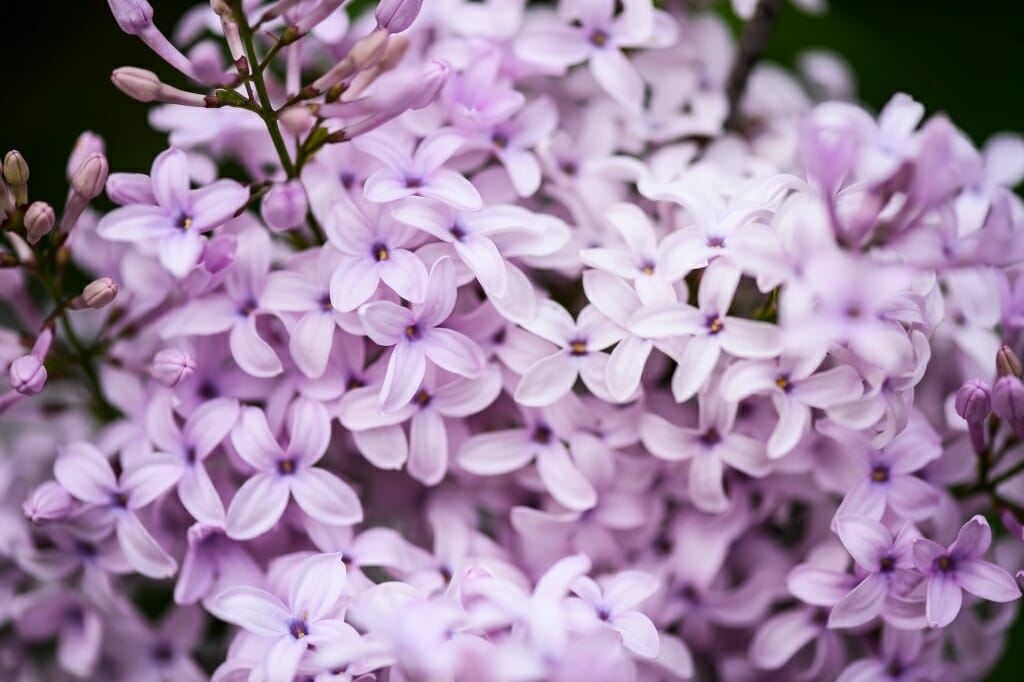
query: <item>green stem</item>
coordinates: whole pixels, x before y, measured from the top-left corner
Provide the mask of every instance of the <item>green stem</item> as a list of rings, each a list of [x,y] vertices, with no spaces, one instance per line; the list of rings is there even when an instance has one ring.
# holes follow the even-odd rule
[[[252,73],[251,78],[256,90],[261,117],[265,123],[279,157],[283,169],[290,180],[298,176],[296,170],[289,154],[277,120],[277,114],[273,108],[263,75],[266,65],[258,59],[253,38],[253,32],[243,9],[241,0],[233,0],[232,5],[239,28],[240,37],[244,45]]]

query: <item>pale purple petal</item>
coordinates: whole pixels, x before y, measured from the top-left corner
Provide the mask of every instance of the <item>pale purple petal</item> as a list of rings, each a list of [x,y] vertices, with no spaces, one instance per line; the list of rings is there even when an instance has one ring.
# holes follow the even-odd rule
[[[837,604],[831,612],[828,623],[829,628],[851,628],[865,624],[877,617],[881,611],[887,594],[887,584],[879,573],[871,573],[866,577]]]
[[[292,492],[299,507],[312,518],[328,525],[351,525],[362,521],[363,511],[358,497],[351,487],[334,474],[319,468],[314,467],[300,471],[294,476],[292,482]]]
[[[292,616],[286,606],[275,596],[261,589],[250,586],[238,586],[228,588],[211,599],[209,603],[211,611],[220,618],[241,627],[255,635],[262,637],[282,637],[288,635],[288,623]]]
[[[435,410],[426,410],[412,416],[410,430],[410,449],[407,470],[413,478],[428,486],[436,485],[442,480],[447,469],[448,457],[448,438],[443,418]]]
[[[106,458],[92,445],[80,442],[70,444],[62,448],[54,466],[54,473],[57,481],[66,490],[81,501],[96,504],[108,504],[111,500],[111,496],[117,489],[117,484],[112,467]]]
[[[877,571],[879,567],[879,560],[892,550],[893,542],[890,532],[879,522],[869,518],[853,516],[847,516],[836,519],[836,531],[848,552],[861,567],[869,571]]]
[[[720,513],[726,511],[729,506],[729,501],[725,493],[723,481],[724,470],[721,460],[716,455],[705,453],[699,453],[691,462],[689,472],[689,493],[693,503],[699,509],[707,513]]]
[[[175,232],[163,236],[159,241],[158,256],[160,263],[174,276],[181,278],[188,274],[196,265],[203,250],[203,244],[202,239],[198,232],[191,230]]]
[[[221,499],[204,465],[200,462],[185,471],[178,483],[178,494],[183,505],[190,514],[199,522],[210,526],[221,527],[225,521],[225,510]]]
[[[441,201],[460,210],[469,211],[479,210],[483,205],[482,198],[474,185],[459,173],[445,168],[432,173],[428,181],[418,190],[420,195],[424,197]]]
[[[827,408],[833,405],[854,400],[860,397],[862,390],[862,381],[859,373],[850,366],[840,366],[821,372],[812,375],[795,383],[792,392],[793,397],[810,406],[820,408]]]
[[[208,231],[225,223],[233,217],[235,213],[247,203],[250,195],[247,189],[235,181],[223,179],[214,182],[193,192],[191,198],[193,223],[190,230],[203,231]]]
[[[288,482],[276,474],[260,472],[250,477],[235,494],[228,508],[225,525],[226,532],[233,539],[246,540],[264,534],[276,524],[283,514],[287,506],[290,494]]]
[[[659,589],[660,581],[650,573],[634,570],[627,570],[619,573],[607,584],[604,595],[606,600],[616,612],[620,612],[636,608],[651,596]]]
[[[257,407],[246,407],[241,410],[239,421],[231,433],[231,441],[238,454],[248,463],[258,470],[270,471],[274,469],[278,460],[282,458],[283,452],[268,424],[263,410]]]
[[[456,458],[460,467],[471,473],[479,475],[496,475],[508,473],[521,469],[533,459],[535,450],[531,445],[525,432],[521,430],[509,430],[482,434],[469,438],[459,450]]]
[[[801,649],[821,634],[821,628],[812,621],[811,614],[802,609],[793,609],[772,617],[763,623],[757,631],[750,646],[749,655],[754,665],[764,670],[775,670],[781,667]]]
[[[508,288],[508,272],[505,262],[497,248],[491,240],[481,235],[469,235],[461,241],[457,241],[454,246],[459,256],[473,272],[480,284],[488,293],[498,297],[504,296]]]
[[[308,278],[297,272],[283,271],[272,273],[268,276],[266,284],[260,298],[261,305],[271,311],[303,312],[321,308],[320,299],[323,293],[322,288],[317,286]]]
[[[183,151],[173,147],[158,155],[152,165],[151,172],[152,190],[155,197],[160,206],[171,209],[184,210],[189,207],[190,186],[187,154]]]
[[[128,497],[127,507],[131,509],[136,509],[146,506],[174,486],[183,473],[184,465],[179,457],[164,453],[150,453],[137,467],[123,474],[121,480],[121,486]]]
[[[749,320],[733,317],[726,317],[723,322],[723,329],[717,336],[723,349],[735,356],[744,358],[759,359],[775,357],[782,351],[782,336],[779,327],[769,323]]]
[[[469,378],[477,378],[481,373],[486,363],[486,358],[479,346],[467,336],[456,331],[444,328],[435,328],[424,332],[423,337],[418,344],[421,348],[423,353],[436,365],[455,374]]]
[[[887,499],[890,509],[905,519],[920,520],[927,518],[932,514],[941,501],[941,496],[938,490],[929,483],[917,477],[909,475],[895,476],[890,480]]]
[[[875,520],[880,520],[885,512],[887,497],[884,489],[871,483],[868,479],[864,478],[856,483],[847,493],[836,512],[836,518],[848,515],[865,517]]]
[[[274,349],[264,340],[260,337],[256,329],[256,318],[251,316],[232,327],[229,337],[229,343],[232,355],[243,371],[252,376],[262,378],[269,378],[279,374],[283,371],[283,367]]]
[[[130,513],[125,513],[118,516],[116,527],[117,538],[125,557],[134,569],[148,577],[160,579],[173,576],[177,569],[177,563],[157,542],[134,514]]]
[[[394,345],[407,336],[407,329],[415,324],[415,320],[410,310],[389,301],[380,301],[362,306],[359,310],[359,316],[368,337],[379,345]]]
[[[560,351],[534,363],[523,375],[515,390],[515,400],[520,404],[533,407],[540,407],[552,404],[571,390],[578,376],[577,364],[572,361],[566,352]]]
[[[944,627],[950,624],[956,617],[961,609],[963,597],[961,588],[952,578],[941,575],[934,575],[929,579],[927,587],[926,619],[931,627]]]
[[[624,646],[637,655],[646,658],[654,658],[658,655],[659,645],[659,636],[658,631],[650,619],[636,610],[616,615],[609,623],[622,637]]]
[[[296,576],[290,585],[288,602],[293,612],[303,614],[308,623],[318,621],[329,615],[340,599],[346,583],[346,567],[338,554],[329,553],[311,556],[299,565]]]
[[[428,273],[422,261],[416,256],[404,249],[391,249],[388,260],[378,263],[377,268],[381,280],[398,295],[405,300],[416,303],[422,302],[427,294],[428,280]]]
[[[264,670],[266,682],[293,682],[301,660],[308,647],[306,639],[296,639],[290,636],[285,636],[277,640],[269,649],[264,660]]]
[[[289,342],[289,351],[299,370],[308,377],[317,378],[323,375],[326,369],[333,341],[336,324],[332,313],[316,311],[304,314],[292,330]]]
[[[238,401],[232,398],[215,398],[204,403],[195,409],[186,421],[183,431],[185,439],[194,447],[196,459],[203,459],[218,445],[225,439],[235,425],[240,414],[240,409]]]
[[[380,279],[379,271],[377,265],[370,258],[347,258],[335,271],[330,281],[330,299],[333,307],[342,312],[354,310],[370,299],[376,290]],[[272,309],[273,305],[265,304]]]
[[[549,492],[563,506],[576,511],[583,511],[591,508],[597,504],[597,494],[592,484],[579,470],[571,459],[567,450],[561,444],[548,448],[537,457],[537,466],[540,477]]]
[[[1000,602],[1009,602],[1020,598],[1021,592],[1012,575],[1001,567],[990,562],[978,559],[972,559],[957,563],[955,581],[960,587],[970,593],[989,601]]]
[[[720,348],[717,342],[707,337],[695,337],[688,340],[684,349],[680,356],[678,366],[672,378],[672,391],[676,402],[684,402],[697,393],[703,386],[711,374],[720,356]]]
[[[310,466],[318,461],[326,451],[331,437],[331,416],[323,403],[301,397],[292,406],[289,424],[289,438],[288,455],[297,458],[302,465]]]
[[[380,408],[386,413],[395,412],[408,404],[421,385],[426,369],[426,357],[420,345],[403,341],[396,344],[393,349],[388,363],[380,394]]]
[[[626,401],[635,393],[640,384],[643,371],[653,346],[653,342],[630,335],[617,344],[611,353],[605,370],[606,374],[605,378],[608,390],[617,401]]]
[[[620,50],[609,47],[592,52],[590,60],[590,70],[596,80],[606,92],[626,108],[638,112],[642,106],[644,90],[644,82],[639,72]]]
[[[437,259],[430,271],[422,304],[416,307],[416,319],[419,324],[426,327],[433,327],[438,325],[448,318],[451,314],[456,302],[456,292],[457,288],[455,267],[448,257]]]
[[[992,536],[991,528],[985,518],[980,515],[975,515],[966,523],[961,528],[954,543],[950,548],[950,553],[960,557],[971,559],[983,556],[991,544]]]
[[[811,420],[810,408],[786,395],[779,395],[774,397],[773,402],[778,413],[778,421],[767,443],[767,453],[770,458],[779,458],[792,451],[808,431]]]

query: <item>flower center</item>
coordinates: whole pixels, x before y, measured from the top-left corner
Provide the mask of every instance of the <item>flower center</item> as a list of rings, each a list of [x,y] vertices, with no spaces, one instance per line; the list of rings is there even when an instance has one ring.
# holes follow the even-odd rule
[[[278,473],[281,475],[291,475],[295,473],[296,467],[296,460],[293,458],[278,460],[277,467]]]
[[[587,355],[587,344],[585,340],[581,339],[575,339],[569,342],[570,355],[577,357]]]
[[[775,385],[780,389],[788,393],[792,388],[788,375],[781,374],[776,377],[775,381]]]
[[[889,482],[889,469],[883,465],[876,465],[872,470],[870,476],[871,481],[878,483]]]
[[[895,559],[892,557],[885,556],[887,557],[882,557],[879,561],[879,571],[882,573],[890,573],[895,570]]]
[[[721,442],[722,438],[720,434],[716,429],[712,427],[707,430],[700,438],[700,439],[705,445],[712,446]]]
[[[467,233],[461,226],[456,223],[451,226],[449,232],[453,237],[457,241],[461,241],[465,238]]]
[[[381,262],[389,260],[389,251],[387,245],[382,242],[376,242],[371,247],[371,254],[375,259],[376,261]]]
[[[495,147],[499,149],[503,149],[507,148],[509,141],[509,137],[505,133],[501,132],[496,132],[492,135],[491,140]]]
[[[406,177],[405,182],[406,188],[411,189],[418,189],[423,186],[423,182],[422,178],[416,177]]]
[[[533,441],[539,444],[550,444],[552,437],[552,431],[547,425],[537,425],[534,430],[532,436]]]
[[[589,36],[589,41],[593,46],[601,48],[607,45],[610,37],[608,33],[601,29],[594,29]]]
[[[289,622],[289,632],[292,637],[297,640],[304,638],[309,634],[309,627],[305,620],[306,614],[304,614],[304,618],[300,619],[294,619]]]
[[[939,571],[946,573],[952,572],[955,569],[956,563],[953,557],[948,555],[939,557],[936,561],[936,565]]]
[[[126,493],[122,492],[116,492],[111,495],[111,505],[122,509],[127,508],[129,497]]]
[[[410,340],[416,340],[420,338],[421,334],[421,330],[417,324],[413,324],[405,327],[405,336]]]
[[[706,325],[710,335],[715,335],[723,331],[724,325],[720,317],[716,315],[717,316],[709,316]]]
[[[654,262],[650,261],[646,261],[640,266],[640,271],[645,275],[650,276],[654,274],[655,270],[655,266]]]
[[[175,226],[182,230],[188,230],[192,226],[194,221],[192,217],[186,214],[183,214],[179,216]]]
[[[413,402],[421,407],[425,407],[431,403],[432,397],[425,389],[421,389],[414,395]]]

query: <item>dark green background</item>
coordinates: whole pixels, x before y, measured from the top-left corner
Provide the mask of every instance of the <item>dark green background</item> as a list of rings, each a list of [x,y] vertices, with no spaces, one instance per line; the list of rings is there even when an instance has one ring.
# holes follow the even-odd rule
[[[1024,11],[1016,0],[831,0],[829,13],[821,17],[806,16],[786,6],[768,51],[771,58],[791,65],[794,54],[809,47],[827,47],[844,55],[855,69],[860,97],[877,110],[896,91],[906,91],[925,104],[930,112],[944,111],[979,144],[997,130],[1021,131],[1024,108]],[[145,171],[164,144],[163,136],[147,128],[146,106],[122,97],[109,82],[109,71],[120,65],[144,66],[163,74],[170,82],[181,84],[139,41],[118,31],[102,0],[49,2],[5,0],[0,20],[0,152],[18,147],[31,164],[33,198],[60,204],[66,190],[63,174],[67,153],[80,130],[90,129],[105,137],[112,169]],[[990,680],[1020,680],[1024,659],[1024,625],[1018,625],[1004,661]],[[157,23],[168,32],[192,0],[153,0]]]

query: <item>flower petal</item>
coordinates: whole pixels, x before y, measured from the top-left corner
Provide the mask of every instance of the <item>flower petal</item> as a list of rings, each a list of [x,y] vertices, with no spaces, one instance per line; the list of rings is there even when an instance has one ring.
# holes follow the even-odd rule
[[[1003,568],[987,561],[976,559],[961,562],[957,565],[955,579],[961,588],[983,599],[996,602],[1009,602],[1020,598],[1021,592],[1013,577]]]
[[[870,573],[832,609],[828,622],[829,628],[850,628],[859,626],[869,622],[878,616],[882,609],[887,593],[886,581],[878,573]]]
[[[624,646],[637,655],[646,658],[654,658],[658,655],[659,647],[659,635],[657,629],[648,617],[638,611],[631,611],[616,616],[610,621],[610,625],[622,636]]]
[[[294,477],[292,483],[292,492],[299,507],[312,518],[329,525],[353,525],[363,520],[362,506],[354,490],[337,476],[320,468],[313,467],[299,471]]]
[[[555,500],[564,506],[575,511],[582,511],[593,508],[597,503],[597,493],[591,483],[580,471],[570,457],[564,446],[560,444],[547,448],[538,455],[536,462],[539,475],[546,488]]]
[[[260,337],[256,329],[256,321],[254,316],[250,316],[245,320],[233,326],[229,336],[229,345],[233,357],[241,369],[251,376],[262,378],[274,377],[283,371],[283,367],[273,348],[264,340]]]
[[[219,618],[236,625],[260,637],[280,637],[288,634],[288,623],[292,615],[285,605],[273,594],[252,586],[237,586],[228,588],[209,600],[210,611]]]
[[[276,524],[283,514],[289,499],[289,484],[276,474],[260,472],[250,477],[235,494],[227,510],[225,529],[229,537],[240,540],[247,540],[266,533]]]
[[[552,404],[572,390],[578,376],[578,365],[570,359],[566,352],[560,351],[537,361],[523,374],[515,390],[514,399],[522,405],[533,407],[542,407]]]
[[[119,545],[130,565],[137,571],[145,576],[157,579],[168,578],[177,571],[177,563],[157,542],[134,514],[129,512],[117,516],[116,533]]]
[[[459,450],[456,459],[460,467],[471,473],[484,476],[505,474],[521,469],[532,460],[536,451],[531,445],[526,432],[520,429],[486,433],[474,436],[465,441]]]
[[[392,413],[406,406],[412,399],[422,383],[426,368],[426,358],[421,345],[402,341],[396,344],[393,349],[388,363],[379,398],[381,410],[387,413]]]
[[[95,504],[106,504],[110,502],[111,494],[117,490],[117,482],[112,468],[108,460],[91,444],[80,442],[63,446],[54,466],[55,478],[62,487],[79,500]]]
[[[955,619],[961,609],[963,597],[961,587],[955,583],[952,579],[942,575],[933,575],[928,582],[927,589],[926,618],[930,626],[939,628],[946,627]]]
[[[486,358],[483,352],[475,342],[463,334],[446,328],[434,328],[425,332],[420,342],[422,350],[431,361],[439,367],[455,374],[472,379],[478,377],[482,372],[486,364]]]

